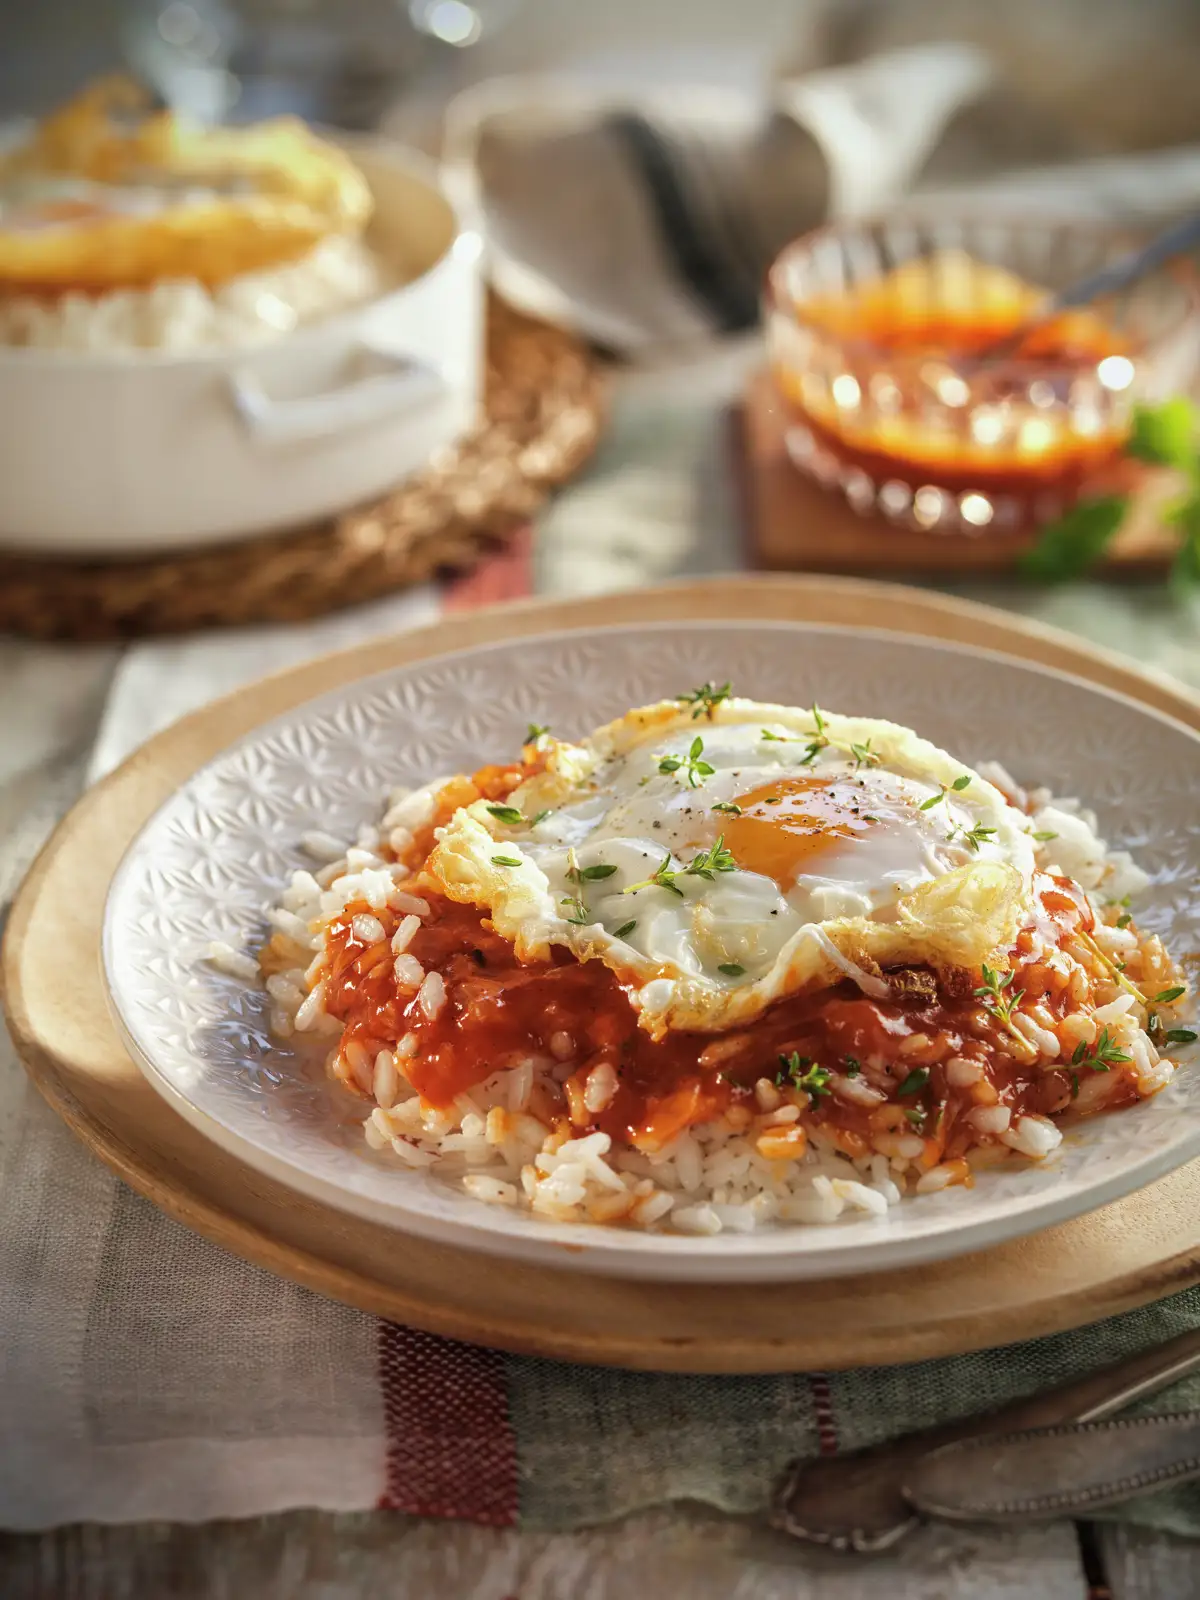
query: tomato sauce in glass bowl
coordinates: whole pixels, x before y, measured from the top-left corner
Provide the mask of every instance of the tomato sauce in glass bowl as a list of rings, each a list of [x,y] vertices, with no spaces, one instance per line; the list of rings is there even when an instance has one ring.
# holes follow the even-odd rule
[[[1122,254],[1131,240],[1115,230],[1092,225],[986,220],[949,224],[899,219],[828,226],[787,246],[770,269],[765,328],[771,369],[788,417],[788,451],[801,469],[844,494],[856,510],[930,532],[973,535],[1014,531],[1056,516],[1086,490],[1116,473],[1134,402],[1184,388],[1196,370],[1197,296],[1190,269],[1164,270],[1098,305],[1036,320],[1049,294]]]

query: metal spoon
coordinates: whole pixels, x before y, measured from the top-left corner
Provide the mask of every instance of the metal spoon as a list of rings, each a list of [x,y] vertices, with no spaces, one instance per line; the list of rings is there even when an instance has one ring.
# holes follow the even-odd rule
[[[1010,1404],[994,1412],[965,1419],[844,1456],[792,1463],[783,1473],[775,1492],[769,1518],[774,1526],[796,1538],[840,1551],[873,1552],[891,1548],[918,1525],[919,1515],[905,1495],[906,1485],[918,1483],[916,1464],[940,1447],[967,1440],[984,1440],[1021,1431],[1098,1421],[1200,1369],[1200,1330],[1196,1330],[1058,1389]]]
[[[955,364],[958,371],[970,370],[1012,354],[1035,329],[1065,311],[1087,305],[1095,300],[1121,291],[1164,264],[1200,246],[1200,212],[1188,216],[1169,227],[1145,244],[1048,297],[1035,312],[1015,329],[978,349]]]

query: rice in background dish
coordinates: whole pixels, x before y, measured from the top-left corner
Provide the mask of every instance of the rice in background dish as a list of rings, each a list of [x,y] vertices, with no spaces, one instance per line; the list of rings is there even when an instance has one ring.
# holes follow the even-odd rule
[[[699,1234],[885,1213],[903,1197],[971,1183],[982,1168],[1054,1156],[1064,1120],[1130,1105],[1161,1090],[1176,1071],[1172,1053],[1196,1036],[1176,1023],[1186,985],[1159,939],[1138,929],[1128,905],[1147,880],[1125,852],[1109,851],[1080,803],[1022,790],[996,765],[973,770],[897,725],[747,702],[707,684],[691,695],[632,713],[575,746],[532,728],[519,762],[393,794],[379,827],[363,827],[353,848],[320,834],[304,842],[321,867],[293,875],[260,960],[277,1033],[328,1037],[330,1074],[370,1104],[365,1141],[406,1169],[434,1169],[480,1200],[561,1221],[629,1224]],[[236,976],[250,976],[246,956],[218,947],[212,956]]]
[[[258,345],[280,338],[302,327],[377,298],[398,286],[399,279],[360,236],[337,233],[326,238],[300,260],[237,276],[211,289],[195,280],[164,281],[147,288],[118,289],[99,294],[71,292],[60,295],[0,294],[0,345],[81,353],[152,352],[187,354],[198,350]]]

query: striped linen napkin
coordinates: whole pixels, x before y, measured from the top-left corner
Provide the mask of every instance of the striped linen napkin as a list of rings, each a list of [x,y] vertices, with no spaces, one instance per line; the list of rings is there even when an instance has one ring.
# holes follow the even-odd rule
[[[898,50],[773,84],[765,89],[605,86],[560,75],[487,80],[450,103],[442,149],[448,183],[485,219],[493,280],[506,298],[531,313],[577,329],[618,353],[652,363],[756,325],[764,271],[784,243],[827,220],[867,214],[906,198],[925,207],[1036,211],[1148,222],[1193,207],[1200,177],[1200,146],[1082,160],[1075,135],[1030,106],[979,49],[943,43]]]
[[[763,271],[783,243],[832,215],[862,214],[902,194],[927,162],[955,115],[994,85],[993,73],[983,52],[963,44],[914,47],[779,83],[761,95],[728,87],[607,87],[561,76],[489,80],[461,94],[448,108],[442,146],[445,175],[464,202],[479,208],[486,223],[493,280],[502,294],[534,314],[569,324],[615,350],[636,354],[746,330],[756,322]]]
[[[28,1087],[6,1041],[0,1048],[0,1527],[30,1529],[84,1521],[195,1521],[252,1516],[299,1506],[348,1511],[382,1508],[497,1527],[566,1530],[667,1501],[694,1500],[731,1512],[761,1512],[775,1476],[791,1457],[831,1455],[1054,1385],[1200,1324],[1200,1289],[1094,1327],[989,1354],[853,1373],[720,1378],[671,1376],[577,1367],[471,1347],[377,1320],[278,1279],[191,1234],[110,1176]],[[303,629],[266,629],[135,647],[118,664],[86,776],[99,777],[164,722],[262,672],[367,635],[434,619],[444,610],[515,596],[529,587],[529,549],[521,545],[446,592],[431,586]],[[1200,1492],[1183,1489],[1120,1507],[1114,1517],[1200,1534]],[[56,674],[47,655],[28,688],[44,677],[52,698],[21,714],[25,727],[55,724],[81,697],[78,666]],[[1162,1410],[1200,1405],[1200,1378],[1148,1403]],[[14,861],[31,843],[20,828],[9,832],[1,853]]]

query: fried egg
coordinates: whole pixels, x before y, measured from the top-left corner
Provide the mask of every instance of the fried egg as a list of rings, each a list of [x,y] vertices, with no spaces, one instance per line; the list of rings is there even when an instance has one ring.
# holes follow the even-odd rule
[[[774,1001],[801,988],[852,978],[868,993],[886,997],[885,968],[909,964],[976,966],[1011,941],[1032,912],[1033,845],[1028,819],[976,772],[901,725],[720,696],[694,702],[667,702],[630,712],[576,745],[542,734],[538,749],[544,766],[501,805],[480,801],[458,811],[441,831],[425,869],[430,887],[483,909],[522,959],[544,959],[555,944],[606,964],[621,976],[644,1027],[659,1038],[669,1029],[719,1030],[749,1021]]]

